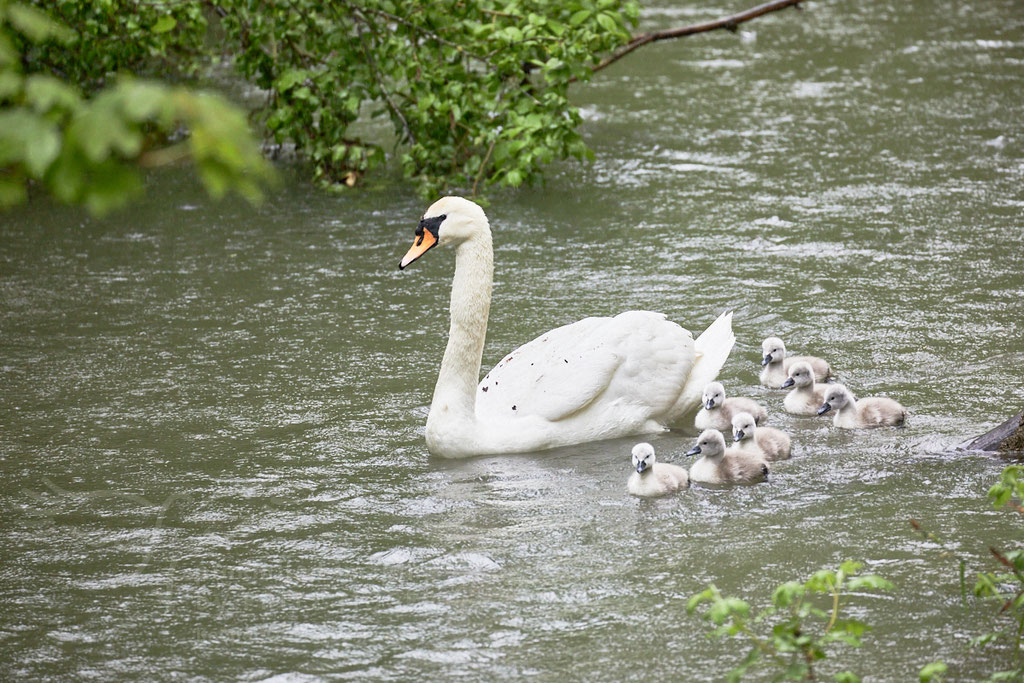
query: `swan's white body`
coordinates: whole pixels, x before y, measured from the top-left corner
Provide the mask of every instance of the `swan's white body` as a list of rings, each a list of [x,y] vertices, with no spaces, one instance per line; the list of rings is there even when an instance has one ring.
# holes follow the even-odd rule
[[[447,457],[533,451],[585,442],[655,432],[680,423],[698,406],[704,385],[715,378],[735,343],[731,327],[731,313],[723,314],[695,341],[688,331],[656,312],[632,311],[609,318],[589,318],[549,331],[510,353],[478,383],[490,304],[493,269],[492,235],[484,212],[474,203],[458,197],[445,197],[430,207],[421,223],[435,238],[424,247],[422,234],[401,264],[404,268],[435,243],[456,245],[456,268],[452,286],[449,335],[427,421],[426,442],[431,454]]]

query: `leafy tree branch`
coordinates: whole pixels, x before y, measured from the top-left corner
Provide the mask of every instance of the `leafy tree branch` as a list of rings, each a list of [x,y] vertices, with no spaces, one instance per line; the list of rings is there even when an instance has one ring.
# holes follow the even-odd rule
[[[513,187],[541,182],[544,166],[557,159],[593,157],[580,134],[581,114],[570,102],[569,88],[647,43],[719,28],[729,28],[803,0],[776,0],[736,15],[699,25],[633,35],[640,11],[636,0],[375,0],[259,0],[179,0],[164,3],[133,0],[0,0],[0,115],[11,118],[0,136],[0,192],[4,206],[24,200],[29,186],[39,186],[63,201],[84,204],[94,211],[110,210],[140,190],[139,168],[191,159],[215,194],[232,189],[254,198],[270,174],[236,107],[211,95],[201,95],[182,84],[160,85],[154,78],[187,82],[212,69],[229,69],[264,94],[250,115],[271,147],[290,146],[311,165],[314,181],[329,189],[350,187],[391,158],[425,195],[454,190],[478,195],[491,186]],[[103,106],[115,135],[85,130],[77,117]],[[44,78],[66,96],[43,105],[33,103],[27,86]],[[109,151],[88,155],[76,141],[78,133],[85,139],[108,139]],[[207,145],[203,127],[221,126],[217,145]],[[160,100],[141,115],[142,85],[147,96]],[[102,192],[86,179],[102,177]],[[379,118],[391,126],[364,125]],[[110,87],[120,94],[103,98]]]

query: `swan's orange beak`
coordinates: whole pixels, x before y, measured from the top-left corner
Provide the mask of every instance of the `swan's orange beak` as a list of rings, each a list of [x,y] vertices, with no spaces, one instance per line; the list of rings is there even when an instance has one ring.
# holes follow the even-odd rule
[[[399,265],[399,270],[403,269],[419,258],[432,247],[436,246],[438,239],[433,233],[428,230],[420,228],[413,244],[401,261]]]

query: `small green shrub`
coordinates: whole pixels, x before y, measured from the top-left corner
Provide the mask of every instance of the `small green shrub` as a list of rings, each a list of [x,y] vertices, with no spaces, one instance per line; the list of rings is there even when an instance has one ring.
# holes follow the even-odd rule
[[[999,614],[1009,618],[1009,622],[1003,630],[982,635],[972,640],[973,645],[982,646],[998,640],[1010,643],[1013,652],[1011,668],[992,674],[990,681],[1024,680],[1024,612],[1024,547],[1019,546],[1007,551],[992,547],[988,549],[1000,566],[999,570],[979,573],[974,589],[975,595],[999,606]],[[987,494],[996,509],[1008,507],[1020,514],[1024,514],[1020,501],[1024,501],[1024,467],[1015,464],[1004,469],[997,483],[992,486]]]
[[[709,635],[715,637],[729,636],[748,640],[751,646],[742,662],[728,674],[727,680],[736,681],[755,666],[767,664],[778,669],[773,680],[813,680],[815,676],[815,663],[827,657],[827,652],[833,645],[842,644],[859,647],[862,635],[870,628],[867,624],[852,618],[841,618],[840,611],[843,595],[853,591],[885,590],[893,587],[889,582],[876,575],[856,576],[862,565],[848,560],[835,570],[819,570],[804,582],[790,581],[779,585],[773,593],[771,605],[752,618],[750,604],[738,598],[724,596],[713,584],[703,591],[691,597],[688,603],[688,611],[693,612],[705,604],[703,615],[714,626]],[[849,671],[835,674],[835,680],[849,683],[860,679]]]

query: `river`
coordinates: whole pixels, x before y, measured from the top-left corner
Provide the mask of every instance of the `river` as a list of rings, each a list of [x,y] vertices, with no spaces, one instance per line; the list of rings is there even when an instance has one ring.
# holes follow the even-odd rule
[[[303,680],[307,677],[627,680],[721,678],[746,652],[739,642],[707,639],[707,623],[686,612],[686,599],[709,583],[765,607],[775,585],[852,558],[896,584],[893,591],[849,597],[849,613],[873,625],[860,650],[846,648],[821,664],[823,673],[849,668],[872,680],[914,680],[921,665],[943,658],[955,679],[981,679],[1005,663],[1006,651],[967,649],[968,640],[1002,623],[990,605],[961,606],[957,558],[967,560],[967,577],[993,566],[986,548],[1020,539],[1020,522],[983,499],[1005,463],[989,456],[948,451],[1021,409],[1024,381],[1024,7],[1016,0],[967,3],[883,0],[861,3],[815,2],[725,32],[649,45],[575,89],[594,163],[557,163],[542,188],[496,192],[487,210],[495,233],[495,286],[484,366],[548,329],[583,317],[636,309],[658,310],[698,333],[723,310],[734,309],[737,344],[720,377],[732,394],[757,397],[794,440],[794,458],[776,466],[769,484],[728,490],[697,489],[651,502],[626,496],[631,438],[540,453],[445,462],[428,456],[422,431],[445,339],[453,253],[436,249],[403,273],[396,266],[427,203],[391,171],[337,196],[311,188],[302,171],[282,166],[285,182],[262,207],[207,200],[187,171],[155,172],[144,202],[100,220],[41,201],[0,217],[0,673],[5,678]],[[837,431],[827,419],[787,416],[779,393],[758,386],[760,341],[773,333],[797,351],[825,356],[858,395],[884,394],[901,400],[911,415],[903,430]],[[716,16],[737,6],[692,12],[662,1],[644,9],[643,28],[674,26]],[[695,430],[651,436],[662,461],[685,463]],[[943,539],[953,555],[911,531],[912,517]]]

